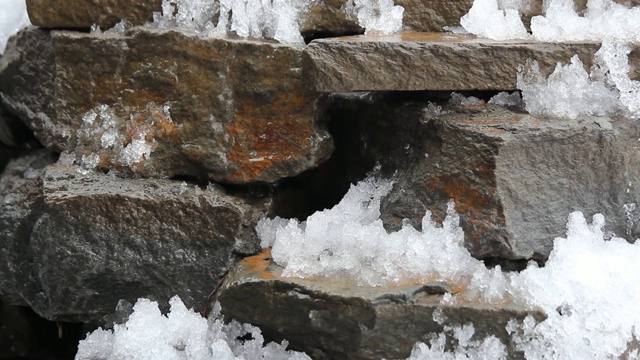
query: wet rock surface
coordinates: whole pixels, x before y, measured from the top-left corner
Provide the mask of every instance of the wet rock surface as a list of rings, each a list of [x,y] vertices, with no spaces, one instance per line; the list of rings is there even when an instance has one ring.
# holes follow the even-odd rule
[[[167,180],[122,179],[96,173],[80,174],[73,168],[57,165],[44,168],[38,166],[43,160],[39,157],[10,165],[2,177],[1,240],[3,258],[1,272],[3,299],[11,303],[29,305],[40,315],[51,320],[93,322],[102,323],[104,315],[111,314],[121,298],[132,303],[141,296],[165,302],[177,293],[188,306],[199,309],[216,281],[240,256],[254,253],[259,249],[254,227],[267,210],[269,199],[257,199],[252,202],[227,195],[215,185],[205,188]]]
[[[56,31],[50,34],[37,30],[24,31],[0,67],[0,91],[4,104],[30,126],[39,140],[52,150],[74,152],[79,163],[149,177],[188,176],[230,183],[272,182],[314,167],[327,158],[332,150],[331,138],[317,121],[314,111],[317,97],[300,73],[302,47],[282,45],[267,41],[203,38],[185,33],[144,28],[135,30],[125,37]],[[168,53],[162,50],[168,46],[173,50]]]
[[[355,286],[345,279],[304,279],[281,277],[282,268],[271,262],[269,251],[243,260],[227,276],[218,296],[225,319],[234,319],[260,326],[265,337],[277,340],[288,339],[291,348],[306,352],[316,359],[357,359],[404,358],[408,357],[414,344],[419,341],[427,341],[429,335],[443,332],[443,324],[434,319],[434,311],[438,311],[449,326],[458,326],[472,323],[480,340],[493,334],[509,348],[510,358],[521,358],[522,354],[517,353],[505,329],[506,324],[511,318],[522,319],[530,314],[539,320],[545,317],[539,312],[529,312],[510,304],[491,305],[460,301],[455,305],[440,305],[444,292],[458,294],[461,290],[443,283],[411,283],[393,288]]]
[[[319,92],[395,91],[441,90],[452,91],[475,90],[516,90],[516,77],[518,66],[526,63],[527,59],[534,59],[538,61],[543,72],[550,73],[558,62],[568,63],[571,57],[577,54],[584,62],[587,69],[592,65],[593,54],[600,48],[600,43],[546,43],[531,41],[512,41],[502,42],[478,38],[474,36],[439,33],[424,33],[405,32],[387,36],[356,36],[316,40],[305,49],[304,69]],[[635,50],[629,60],[632,69],[640,68],[640,51]]]
[[[553,238],[566,235],[567,214],[580,209],[588,218],[595,213],[605,214],[607,231],[633,240],[639,236],[637,221],[638,192],[634,190],[640,180],[640,156],[627,150],[634,147],[640,135],[640,126],[633,120],[601,118],[584,118],[576,120],[544,119],[510,111],[493,105],[461,106],[444,105],[439,110],[418,100],[412,104],[394,102],[392,97],[358,102],[352,97],[336,102],[334,112],[342,114],[341,120],[360,122],[353,131],[356,135],[351,152],[353,168],[361,167],[361,175],[377,162],[381,164],[381,172],[394,180],[394,190],[383,200],[381,217],[388,230],[399,230],[404,220],[418,228],[426,211],[432,211],[434,220],[443,221],[448,200],[453,198],[465,233],[465,245],[476,259],[528,259],[545,260],[551,250]]]

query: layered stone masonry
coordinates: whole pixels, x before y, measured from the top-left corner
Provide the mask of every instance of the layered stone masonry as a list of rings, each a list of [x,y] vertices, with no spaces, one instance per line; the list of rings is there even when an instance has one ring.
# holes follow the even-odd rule
[[[422,33],[405,32],[388,36],[358,36],[315,40],[306,48],[304,65],[309,77],[319,92],[398,91],[438,90],[451,91],[476,90],[517,90],[516,85],[518,66],[526,63],[527,59],[537,60],[543,72],[550,73],[558,62],[569,63],[572,56],[579,55],[588,69],[592,64],[593,56],[601,46],[597,42],[580,43],[549,43],[517,40],[507,41],[496,41],[473,36],[439,33]],[[640,77],[640,51],[636,49],[630,54],[629,61],[633,70],[631,78]]]
[[[386,37],[351,37],[316,40],[306,47],[277,44],[271,41],[200,37],[192,32],[136,27],[122,35],[29,29],[15,38],[0,61],[0,97],[6,110],[22,119],[50,151],[64,152],[61,163],[53,164],[56,156],[45,150],[12,162],[0,178],[0,298],[10,303],[31,306],[44,318],[68,321],[103,322],[120,298],[130,302],[141,296],[163,301],[178,293],[188,306],[199,309],[214,283],[238,258],[259,251],[254,225],[273,208],[269,197],[231,195],[216,185],[202,187],[160,178],[181,176],[232,184],[276,183],[324,163],[334,148],[321,119],[329,93],[369,91],[464,90],[515,90],[517,66],[533,57],[546,72],[577,53],[588,67],[599,43],[498,42],[458,35],[408,32]],[[363,144],[349,160],[357,167],[379,161],[383,175],[394,176],[395,187],[383,202],[381,217],[389,230],[399,229],[403,220],[416,227],[427,209],[441,220],[447,201],[454,199],[470,252],[479,259],[546,260],[554,237],[564,234],[567,213],[576,210],[605,213],[609,233],[639,237],[637,208],[640,158],[628,149],[636,147],[640,129],[633,121],[605,118],[543,119],[490,106],[444,106],[404,100],[400,107],[387,99],[360,102],[352,97],[342,118],[356,123],[353,143]],[[435,309],[442,308],[451,323],[462,325],[471,319],[479,337],[495,335],[514,350],[504,326],[511,317],[522,319],[528,312],[507,305],[463,303],[446,307],[439,303],[445,293],[457,293],[455,284],[411,284],[393,289],[363,288],[326,281],[283,278],[266,253],[243,261],[229,276],[219,296],[227,316],[260,325],[269,337],[289,340],[294,348],[308,351],[318,358],[406,358],[415,342],[444,329],[433,317]],[[64,5],[45,0],[28,0],[30,15],[35,25],[53,28],[109,27],[123,19],[143,25],[159,7],[160,1],[74,1]],[[405,7],[405,25],[412,30],[431,31],[457,23],[473,1],[395,1]],[[307,34],[362,32],[356,21],[341,12],[346,0],[314,1],[300,31]],[[1,146],[13,146],[22,141],[14,130],[0,134]],[[640,51],[630,54],[633,79],[640,75]],[[16,123],[0,108],[0,130]],[[540,12],[540,1],[525,12],[525,19]]]

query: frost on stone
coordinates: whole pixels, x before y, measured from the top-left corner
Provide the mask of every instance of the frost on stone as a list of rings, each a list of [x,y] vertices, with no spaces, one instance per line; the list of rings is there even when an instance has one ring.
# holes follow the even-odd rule
[[[119,165],[124,165],[134,170],[146,161],[150,159],[153,152],[158,147],[158,139],[174,136],[182,127],[172,121],[169,104],[160,105],[153,103],[149,103],[144,110],[124,110],[130,114],[128,119],[116,114],[115,110],[109,106],[102,104],[82,115],[82,122],[80,127],[76,132],[76,140],[75,151],[79,156],[78,160],[85,164],[84,157],[96,153],[104,164]]]
[[[142,298],[133,306],[133,312],[125,324],[115,324],[113,331],[100,329],[88,334],[87,338],[79,343],[76,360],[118,360],[122,359],[157,360],[183,359],[189,360],[285,359],[298,360],[310,359],[306,354],[286,350],[286,341],[282,344],[270,343],[264,346],[264,339],[259,328],[246,324],[241,324],[235,321],[225,325],[220,314],[220,307],[218,303],[208,320],[187,308],[177,296],[170,300],[170,311],[166,316],[161,313],[156,302]]]
[[[529,38],[530,36],[521,20],[519,9],[528,5],[522,5],[520,1],[504,2],[504,8],[500,7],[497,0],[475,0],[468,13],[460,19],[460,23],[464,29],[470,33],[480,36],[496,40],[521,39]]]
[[[230,32],[242,37],[274,39],[282,43],[297,44],[304,44],[304,40],[300,32],[301,21],[308,9],[309,1],[305,0],[222,0],[218,1],[198,0],[164,0],[162,4],[162,12],[154,13],[154,24],[161,28],[180,28],[193,30],[204,35],[225,35]]]
[[[349,0],[344,7],[344,11],[357,19],[360,26],[365,29],[365,34],[381,34],[386,35],[398,32],[402,29],[402,25],[404,10],[403,6],[395,5],[393,0]]]
[[[640,118],[640,82],[629,79],[628,55],[631,50],[630,46],[614,41],[605,40],[599,51],[595,54],[594,65],[589,73],[584,69],[584,65],[577,55],[571,59],[571,63],[566,65],[558,64],[552,74],[547,78],[540,70],[537,62],[531,61],[525,66],[520,67],[517,78],[517,87],[522,91],[522,95],[526,105],[526,110],[533,114],[571,118],[576,118],[580,116],[599,116],[612,115],[618,113],[634,118]]]
[[[25,0],[0,0],[0,55],[3,55],[7,42],[10,37],[14,35],[23,28],[28,26],[31,24],[28,16]]]

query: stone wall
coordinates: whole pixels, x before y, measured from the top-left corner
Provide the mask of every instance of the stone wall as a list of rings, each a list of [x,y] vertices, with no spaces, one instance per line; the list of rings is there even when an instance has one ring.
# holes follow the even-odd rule
[[[640,156],[626,151],[640,139],[640,125],[625,118],[583,118],[572,120],[535,117],[521,110],[483,103],[458,104],[448,101],[455,90],[487,100],[501,90],[516,90],[516,67],[533,57],[545,73],[579,53],[588,68],[598,43],[500,42],[436,32],[456,24],[472,1],[396,1],[406,6],[405,33],[389,36],[320,37],[361,34],[364,30],[340,11],[345,0],[315,2],[300,28],[309,45],[285,45],[269,40],[203,36],[184,29],[160,29],[146,24],[160,7],[160,1],[71,1],[62,6],[47,0],[28,0],[28,9],[33,25],[11,39],[0,64],[0,304],[28,307],[50,321],[110,325],[116,305],[147,297],[163,303],[178,294],[188,307],[201,311],[217,281],[231,270],[219,297],[226,317],[261,325],[270,339],[291,339],[293,347],[320,359],[406,357],[414,341],[442,329],[432,322],[411,321],[430,318],[441,297],[453,289],[375,289],[366,294],[325,284],[287,279],[261,250],[255,226],[262,217],[304,217],[337,203],[351,184],[363,179],[378,164],[380,176],[394,179],[394,189],[383,199],[381,217],[388,231],[397,231],[404,223],[418,227],[427,210],[441,223],[449,199],[454,199],[470,254],[491,264],[514,270],[531,259],[544,264],[556,236],[563,235],[568,212],[604,213],[608,232],[631,238],[639,237],[638,215],[624,205],[640,203]],[[506,338],[503,322],[528,315],[516,307],[479,308],[474,304],[461,304],[445,309],[451,317],[474,322],[481,333]],[[124,19],[136,25],[122,33],[86,32],[94,23],[105,29]],[[305,319],[314,301],[323,305],[325,320]],[[639,50],[630,56],[632,78],[640,74]],[[384,345],[387,338],[402,339],[398,349]],[[292,308],[291,319],[273,315]],[[346,323],[347,329],[332,329],[331,322]],[[541,12],[537,3],[523,17]]]

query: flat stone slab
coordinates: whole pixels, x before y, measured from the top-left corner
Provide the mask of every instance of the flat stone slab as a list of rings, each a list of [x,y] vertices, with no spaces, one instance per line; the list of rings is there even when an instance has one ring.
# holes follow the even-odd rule
[[[600,47],[600,43],[545,43],[533,41],[496,41],[473,36],[441,33],[426,33],[405,32],[388,36],[355,36],[315,40],[305,50],[304,69],[319,92],[396,91],[439,90],[453,91],[474,90],[516,90],[517,68],[528,59],[534,59],[538,61],[543,72],[551,73],[558,62],[568,63],[573,55],[579,55],[587,68],[591,67],[593,55]],[[640,51],[634,50],[630,55],[631,77],[640,77]]]
[[[10,44],[0,63],[0,96],[6,107],[32,128],[37,138],[51,150],[74,153],[78,162],[86,166],[118,171],[148,177],[188,176],[228,183],[273,182],[315,167],[328,158],[332,150],[332,139],[318,121],[316,110],[317,95],[301,74],[302,47],[278,44],[271,41],[254,41],[226,38],[203,38],[189,32],[165,31],[149,28],[137,28],[125,36],[30,29],[21,33]]]
[[[106,323],[103,317],[111,313],[121,299],[133,304],[140,296],[163,302],[177,294],[190,306],[199,311],[218,278],[241,257],[259,252],[259,242],[254,227],[268,210],[270,198],[247,199],[229,195],[216,185],[203,188],[178,181],[155,179],[124,179],[93,172],[82,174],[81,169],[58,164],[42,167],[51,161],[49,154],[43,153],[11,162],[0,181],[0,298],[11,303],[30,306],[41,316],[51,320],[78,322]]]
[[[137,26],[151,20],[153,12],[161,10],[162,0],[66,0],[62,3],[54,0],[26,0],[27,7],[31,23],[36,26],[51,28],[89,28],[93,25],[98,25],[103,28],[111,27],[122,20],[126,20]]]
[[[515,349],[505,328],[508,321],[513,318],[521,320],[529,314],[540,320],[545,318],[543,314],[536,312],[528,312],[511,304],[481,304],[461,300],[454,305],[439,304],[445,293],[453,293],[456,298],[462,295],[461,290],[447,284],[435,283],[431,284],[411,283],[393,288],[358,286],[346,279],[327,278],[305,279],[281,277],[282,268],[272,262],[269,249],[260,254],[243,260],[230,272],[220,290],[218,298],[222,306],[222,314],[227,318],[258,325],[266,338],[279,341],[286,338],[292,349],[306,352],[315,359],[403,359],[409,356],[415,343],[419,341],[426,342],[430,335],[443,333],[444,325],[459,326],[471,323],[475,326],[475,339],[494,335],[509,348],[509,359],[523,357]],[[434,311],[440,312],[445,324],[434,319]]]

